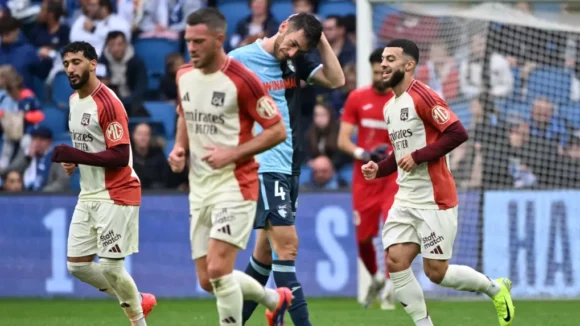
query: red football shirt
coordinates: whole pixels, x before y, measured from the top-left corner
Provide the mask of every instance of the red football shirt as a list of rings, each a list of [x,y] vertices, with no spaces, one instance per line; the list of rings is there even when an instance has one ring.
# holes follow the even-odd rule
[[[375,91],[372,86],[367,86],[355,90],[350,93],[345,103],[342,121],[355,125],[358,129],[357,146],[369,151],[378,146],[390,143],[387,127],[383,113],[383,109],[387,101],[392,98],[393,93],[389,92],[385,94]],[[361,170],[363,162],[359,160],[355,160],[355,164],[353,172],[353,191],[355,204],[360,201],[356,198],[364,199],[365,194],[377,193],[377,188],[383,188],[386,193],[393,196],[397,190],[396,180],[397,174],[395,173],[387,177],[371,181],[366,181],[363,176]],[[369,204],[372,202],[367,196],[367,200]],[[388,153],[392,152],[392,148],[389,147]]]

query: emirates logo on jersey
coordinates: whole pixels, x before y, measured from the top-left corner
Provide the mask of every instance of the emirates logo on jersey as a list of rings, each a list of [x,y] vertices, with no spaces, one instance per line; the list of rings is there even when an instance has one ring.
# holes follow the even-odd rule
[[[449,111],[445,108],[441,106],[436,106],[432,108],[432,116],[434,120],[435,121],[439,124],[443,124],[450,120],[450,115]]]
[[[275,104],[271,98],[267,96],[264,96],[258,100],[257,107],[257,112],[260,117],[264,119],[271,119],[277,116],[278,114],[278,110]]]
[[[123,129],[121,124],[117,122],[113,122],[108,125],[106,132],[106,137],[111,141],[116,141],[120,140],[123,136]]]

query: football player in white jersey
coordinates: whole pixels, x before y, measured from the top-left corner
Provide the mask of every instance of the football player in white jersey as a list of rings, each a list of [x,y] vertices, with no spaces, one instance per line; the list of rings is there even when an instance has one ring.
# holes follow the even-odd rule
[[[367,180],[384,177],[397,171],[399,189],[382,230],[383,245],[388,254],[388,267],[397,297],[417,326],[432,326],[433,322],[428,314],[422,290],[411,269],[411,263],[420,252],[423,257],[424,271],[431,281],[442,286],[458,290],[485,293],[493,300],[500,325],[507,326],[512,324],[515,312],[510,292],[511,281],[504,278],[492,280],[468,266],[450,264],[455,236],[457,231],[457,194],[453,178],[450,172],[446,155],[468,138],[467,133],[461,123],[445,102],[430,88],[414,78],[415,68],[419,61],[419,49],[413,41],[403,39],[389,41],[383,52],[382,65],[384,86],[393,88],[395,96],[386,103],[383,112],[394,151],[388,158],[378,163],[371,161],[362,166],[362,172]]]
[[[225,17],[214,8],[204,8],[188,15],[185,36],[192,63],[181,66],[176,77],[179,101],[178,110],[179,115],[175,147],[169,155],[169,163],[175,173],[184,169],[186,150],[190,151],[190,240],[199,282],[204,289],[216,295],[220,326],[241,326],[243,300],[249,300],[263,304],[269,312],[266,316],[269,325],[284,326],[284,315],[292,300],[292,294],[289,288],[267,289],[247,274],[233,270],[238,250],[245,249],[252,230],[257,206],[258,192],[258,165],[253,156],[285,141],[286,131],[277,107],[256,75],[237,61],[227,56],[223,48],[226,29]],[[260,124],[264,130],[256,136],[252,135],[255,122]]]
[[[97,56],[95,49],[87,42],[74,42],[64,47],[62,54],[64,69],[68,76],[71,87],[76,90],[70,98],[69,128],[74,146],[60,145],[55,147],[52,160],[59,163],[70,176],[78,166],[80,173],[81,193],[71,221],[67,247],[68,260],[67,265],[69,272],[80,280],[93,286],[103,292],[117,297],[123,310],[134,326],[146,326],[145,318],[157,302],[152,294],[139,293],[135,283],[124,267],[124,257],[138,252],[138,231],[139,209],[141,201],[141,187],[140,182],[132,166],[127,114],[121,102],[112,91],[100,82],[96,76]],[[95,256],[99,256],[99,263],[93,262]]]

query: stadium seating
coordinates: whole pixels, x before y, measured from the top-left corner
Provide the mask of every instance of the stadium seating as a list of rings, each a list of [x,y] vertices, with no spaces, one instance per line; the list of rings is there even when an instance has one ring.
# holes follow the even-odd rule
[[[339,177],[340,179],[349,184],[352,184],[354,164],[348,164],[344,166],[338,171]]]
[[[290,0],[283,0],[279,1],[276,1],[272,4],[271,11],[274,16],[279,23],[280,23],[286,19],[293,13],[293,9],[292,4]]]
[[[161,38],[150,38],[146,39],[136,39],[133,44],[135,49],[135,52],[140,55],[146,66],[149,80],[149,90],[158,90],[161,77],[165,74],[165,59],[168,54],[176,52],[179,52],[179,42]]]
[[[356,7],[353,1],[347,0],[332,0],[326,1],[321,3],[319,7],[319,16],[324,18],[330,15],[342,15],[342,16],[356,13]]]
[[[227,33],[230,37],[234,33],[237,23],[242,19],[246,17],[249,13],[248,5],[248,1],[242,0],[219,0],[218,5],[220,10],[225,16],[228,23],[228,28]]]
[[[564,104],[568,102],[570,97],[570,91],[572,84],[572,72],[569,71],[562,68],[548,67],[541,67],[532,71],[529,76],[528,85],[528,100],[532,101],[536,98],[540,96],[546,97],[556,104]]]
[[[159,101],[153,102],[145,102],[144,106],[149,113],[151,117],[151,121],[158,122],[162,124],[164,129],[163,135],[168,138],[172,138],[175,134],[176,119],[175,106],[167,102]]]
[[[69,103],[69,99],[71,95],[74,91],[71,87],[67,76],[65,72],[61,71],[56,74],[52,85],[50,98],[54,105],[55,105],[59,108],[68,108]]]
[[[43,109],[45,114],[45,118],[40,125],[44,126],[52,130],[54,134],[66,133],[67,129],[67,123],[68,109],[60,109],[54,106],[49,105],[45,105]]]

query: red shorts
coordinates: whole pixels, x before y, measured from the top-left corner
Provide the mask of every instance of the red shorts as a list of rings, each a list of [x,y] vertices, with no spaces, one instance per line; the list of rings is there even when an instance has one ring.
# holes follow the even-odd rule
[[[380,227],[385,221],[387,217],[394,200],[396,189],[386,189],[384,188],[375,190],[369,187],[365,188],[361,187],[353,187],[353,215],[356,228],[356,233],[357,241],[361,241],[376,237]]]

